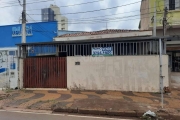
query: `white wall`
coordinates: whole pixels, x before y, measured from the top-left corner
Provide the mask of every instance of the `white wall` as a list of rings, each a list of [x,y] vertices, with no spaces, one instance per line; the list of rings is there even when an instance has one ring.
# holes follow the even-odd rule
[[[92,90],[110,90],[127,91],[148,92],[159,92],[159,56],[155,55],[153,56],[125,56],[103,57],[79,57],[81,56],[73,57],[67,57],[67,83],[68,89]],[[167,56],[163,56],[163,74],[165,77],[164,82],[164,86],[169,86],[168,77],[168,58]],[[75,62],[80,62],[80,65],[75,65]]]
[[[13,89],[17,87],[18,74],[17,65],[18,65],[17,63],[17,59],[16,54],[17,48],[1,48],[0,51],[0,88],[13,88]],[[15,53],[14,55],[10,55],[9,52],[10,51],[16,52]],[[16,64],[15,65],[15,68],[13,68],[12,63]]]

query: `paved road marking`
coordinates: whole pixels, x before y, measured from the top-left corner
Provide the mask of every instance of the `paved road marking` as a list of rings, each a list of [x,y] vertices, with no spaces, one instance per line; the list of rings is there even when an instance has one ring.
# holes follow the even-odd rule
[[[47,115],[60,116],[65,116],[69,117],[67,116],[71,117],[82,118],[90,118],[97,119],[110,120],[118,120],[116,119],[125,120],[134,120],[132,119],[127,119],[113,118],[100,117],[86,116],[74,115],[60,114],[46,113],[38,113],[32,112],[18,111],[12,111],[4,110],[0,110],[0,112],[12,112],[16,113],[29,114],[36,114]]]

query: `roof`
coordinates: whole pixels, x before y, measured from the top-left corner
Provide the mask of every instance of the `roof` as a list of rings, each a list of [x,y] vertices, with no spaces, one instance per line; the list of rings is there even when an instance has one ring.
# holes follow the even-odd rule
[[[120,33],[135,32],[142,32],[145,30],[133,30],[119,29],[108,29],[104,30],[97,31],[87,32],[81,32],[77,33],[65,34],[57,37],[70,37],[85,36],[96,35],[109,34]]]
[[[165,36],[163,37],[137,37],[121,38],[112,38],[100,39],[94,40],[88,39],[90,40],[81,40],[65,41],[61,41],[45,42],[41,42],[31,43],[27,43],[15,44],[19,46],[34,45],[48,45],[52,44],[50,45],[55,44],[79,44],[94,43],[101,43],[106,42],[104,43],[119,42],[123,42],[130,41],[128,42],[133,41],[133,42],[142,41],[146,41],[155,40],[159,40],[161,38],[161,39],[165,39],[169,41],[173,40],[173,37],[169,36]]]
[[[9,50],[17,50],[17,47],[2,47],[4,48],[0,48],[0,51]]]

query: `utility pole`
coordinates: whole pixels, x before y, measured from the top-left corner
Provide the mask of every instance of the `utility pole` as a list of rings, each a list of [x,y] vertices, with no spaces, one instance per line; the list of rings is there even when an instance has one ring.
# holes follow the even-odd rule
[[[154,21],[153,34],[154,38],[156,35],[156,20],[157,22],[156,18],[157,20],[156,15],[156,1],[154,4]]]
[[[167,26],[167,18],[168,10],[166,6],[164,10],[163,25],[163,36],[167,35],[166,34]]]
[[[165,46],[166,48],[165,44],[166,44],[164,40],[162,43],[162,39],[159,39],[159,53],[160,59],[159,57],[160,61],[160,85],[161,99],[161,106],[163,109],[164,105],[164,94],[163,96],[164,90],[163,91],[164,85],[163,81],[164,83],[163,79],[164,77],[162,73],[162,50],[163,48],[164,50],[164,55],[166,51],[165,50],[166,50]],[[166,34],[167,27],[166,29],[167,25],[167,18],[168,10],[166,6],[164,9],[164,15],[162,23],[163,21],[163,36],[167,35]],[[162,46],[162,44],[164,44],[164,49]]]
[[[26,0],[23,0],[23,5],[22,18],[22,43],[26,43]]]
[[[23,81],[21,77],[19,77],[23,75],[23,70],[21,68],[23,65],[21,61],[20,63],[20,58],[23,57],[27,56],[26,55],[26,47],[22,47],[21,49],[19,46],[18,51],[18,89],[21,89],[23,86],[22,80]],[[21,33],[22,35],[22,39],[21,43],[26,43],[26,0],[23,0],[23,4],[22,19],[22,29]]]

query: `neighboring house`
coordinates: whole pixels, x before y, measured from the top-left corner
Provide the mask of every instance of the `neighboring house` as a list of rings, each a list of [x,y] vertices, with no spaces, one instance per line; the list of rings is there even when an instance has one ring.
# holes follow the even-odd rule
[[[26,31],[27,35],[26,40],[27,43],[34,42],[47,42],[52,41],[54,37],[56,37],[58,33],[57,26],[57,22],[53,21],[55,22],[43,22],[31,23],[27,23],[26,27]],[[21,43],[21,35],[22,37],[21,31],[22,25],[20,24],[16,24],[12,25],[8,25],[0,26],[0,37],[1,35],[0,42],[0,48],[7,47],[16,47],[16,44]]]
[[[22,43],[21,42],[22,37],[21,30],[21,24],[16,24],[14,25],[8,25],[0,26],[0,37],[1,35],[0,44],[0,88],[13,88],[17,87],[18,75],[18,66],[17,53],[17,48],[16,44]],[[27,39],[26,40],[27,43],[38,42],[49,42],[53,40],[53,38],[57,36],[57,22],[39,22],[35,23],[28,23],[26,26]]]
[[[45,8],[41,10],[42,17],[41,15],[42,19],[42,21],[57,21],[58,23],[58,30],[68,30],[68,19],[64,16],[62,16],[60,12],[60,8],[58,6],[54,5],[50,5],[50,7],[49,8]]]
[[[8,48],[10,47],[6,48],[0,48],[0,88],[16,88],[18,85],[17,80],[18,82],[18,75],[17,68],[18,70],[17,62],[18,64],[17,57],[17,47]]]
[[[166,35],[179,35],[180,29],[180,0],[142,0],[141,5],[140,11],[141,15],[141,18],[139,28],[141,30],[153,30],[154,16],[154,12],[155,2],[156,4],[156,12],[157,20],[156,22],[157,36],[162,36],[163,34],[163,27],[162,23],[164,11],[164,8],[167,7],[168,9],[167,21],[168,23],[167,27],[167,31]]]
[[[141,18],[139,26],[140,31],[141,30],[153,30],[154,20],[154,8],[156,3],[156,20],[157,18],[156,25],[156,35],[159,36],[163,36],[163,26],[162,22],[164,14],[164,8],[166,7],[168,8],[167,21],[167,30],[166,35],[175,36],[179,36],[180,34],[180,0],[142,0],[141,4],[141,8],[140,10],[141,14]],[[169,65],[171,69],[171,70],[176,72],[179,71],[180,73],[180,63],[178,59],[179,59],[180,47],[180,38],[176,40],[178,41],[171,42],[167,42],[167,53],[169,56]]]

